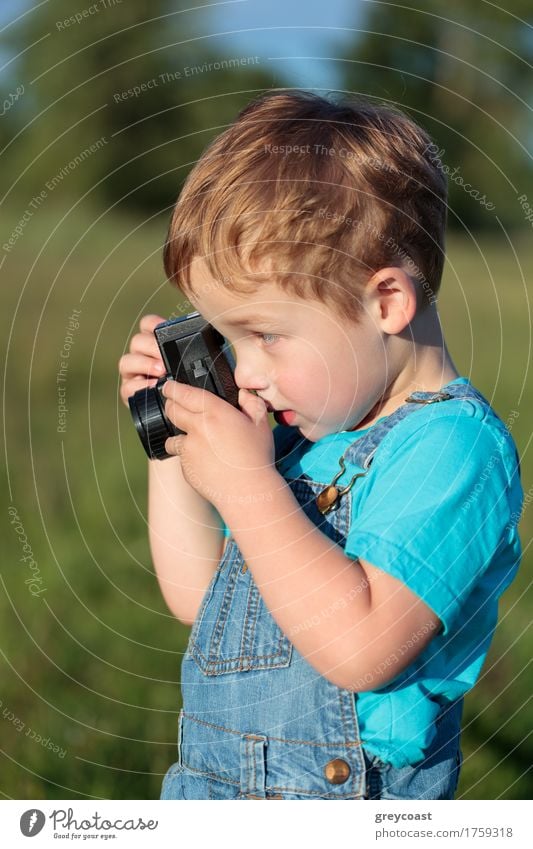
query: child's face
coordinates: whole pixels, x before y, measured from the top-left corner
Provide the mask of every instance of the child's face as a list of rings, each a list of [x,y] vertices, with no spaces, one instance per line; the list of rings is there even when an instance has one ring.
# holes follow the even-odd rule
[[[385,390],[389,380],[384,336],[363,303],[362,318],[357,325],[342,318],[318,301],[302,299],[265,280],[256,293],[244,295],[229,291],[213,280],[201,260],[195,260],[192,269],[192,281],[196,294],[190,300],[205,319],[224,335],[234,349],[236,360],[235,381],[240,388],[256,391],[275,412],[277,423],[296,426],[309,441],[316,441],[326,435],[356,427],[375,405]]]

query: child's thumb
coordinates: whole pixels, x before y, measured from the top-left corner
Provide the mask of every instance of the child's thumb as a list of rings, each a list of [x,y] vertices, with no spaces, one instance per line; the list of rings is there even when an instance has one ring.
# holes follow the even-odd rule
[[[241,409],[257,427],[264,421],[268,421],[267,408],[265,401],[251,391],[240,388],[238,399],[239,405]]]

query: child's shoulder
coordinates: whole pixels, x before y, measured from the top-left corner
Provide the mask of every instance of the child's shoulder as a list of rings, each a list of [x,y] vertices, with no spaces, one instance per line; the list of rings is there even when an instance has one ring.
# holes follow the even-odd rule
[[[295,427],[275,426],[273,433],[278,466],[289,476],[309,475],[316,480],[331,480],[331,469],[338,470],[338,458],[343,455],[348,463],[360,467],[368,455],[372,453],[371,478],[404,479],[406,475],[411,481],[431,476],[442,476],[445,468],[454,479],[454,488],[467,485],[467,478],[474,480],[482,474],[487,464],[500,467],[500,480],[519,487],[517,471],[519,467],[517,451],[510,432],[518,414],[514,410],[507,418],[507,425],[498,416],[487,399],[466,378],[462,377],[451,382],[454,387],[467,387],[467,393],[438,403],[423,404],[389,428],[393,415],[380,420],[373,426],[359,433],[345,431],[325,437],[315,443],[305,440]]]
[[[486,399],[476,393],[477,397],[457,398],[423,406],[394,426],[380,444],[373,458],[368,478],[369,510],[377,502],[383,514],[388,513],[383,505],[399,504],[409,499],[452,527],[456,526],[458,515],[464,519],[468,513],[468,527],[485,525],[485,532],[497,541],[504,535],[515,546],[517,533],[513,518],[520,513],[523,495],[520,477],[520,463],[517,449],[510,431],[518,414],[514,410],[504,423]],[[391,509],[390,522],[395,521]]]
[[[494,453],[510,473],[514,472],[517,462],[517,450],[510,431],[518,415],[517,411],[511,411],[505,424],[484,396],[465,378],[459,378],[450,385],[467,387],[472,391],[466,395],[458,395],[442,402],[423,405],[394,426],[382,442],[382,454],[389,457],[402,451],[411,452],[414,448],[420,460],[426,455],[434,460],[438,455],[443,461],[464,464],[486,463]],[[375,452],[377,461],[380,452]]]

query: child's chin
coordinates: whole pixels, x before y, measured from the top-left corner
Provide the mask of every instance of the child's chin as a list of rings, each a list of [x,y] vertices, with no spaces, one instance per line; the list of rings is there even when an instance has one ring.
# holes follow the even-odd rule
[[[301,435],[311,442],[317,442],[325,436],[330,435],[331,432],[325,428],[318,425],[295,425],[301,434]]]

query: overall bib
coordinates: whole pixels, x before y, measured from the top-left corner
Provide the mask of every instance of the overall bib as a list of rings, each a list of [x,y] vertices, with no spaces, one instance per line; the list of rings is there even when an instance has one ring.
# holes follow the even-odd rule
[[[161,799],[450,799],[456,790],[462,758],[459,743],[463,698],[443,704],[436,722],[436,734],[422,762],[398,769],[365,751],[360,738],[357,715],[357,693],[339,688],[320,675],[298,652],[270,615],[234,540],[230,539],[205,595],[190,636],[181,671],[183,705],[178,722],[178,759],[164,776]],[[458,398],[489,403],[470,385],[450,384],[438,393],[414,392],[406,403],[353,442],[343,456],[366,474],[383,439],[397,423],[426,404]],[[337,509],[323,516],[314,499],[330,482],[316,482],[305,475],[286,481],[304,512],[334,543],[344,547],[352,518],[350,490],[340,498]],[[294,442],[285,448],[284,457],[302,437],[296,431]],[[364,485],[364,477],[354,485]]]

